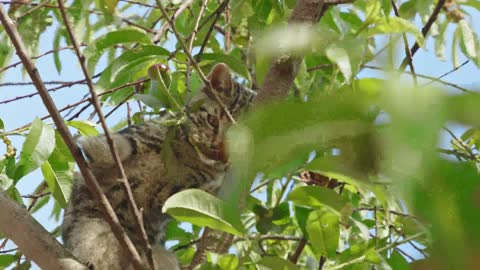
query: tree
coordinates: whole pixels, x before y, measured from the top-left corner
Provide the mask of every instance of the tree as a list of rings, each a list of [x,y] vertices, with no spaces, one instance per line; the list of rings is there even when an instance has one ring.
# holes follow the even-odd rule
[[[168,200],[163,210],[176,218],[168,226],[166,236],[180,263],[187,269],[258,269],[478,269],[480,254],[480,220],[476,215],[479,205],[480,125],[478,92],[443,80],[444,76],[461,70],[468,62],[480,66],[480,42],[468,19],[480,9],[477,1],[438,0],[382,1],[373,0],[217,1],[48,0],[44,1],[2,1],[0,5],[0,75],[21,64],[32,82],[6,82],[0,86],[33,84],[38,92],[0,101],[0,105],[17,104],[27,98],[40,96],[49,114],[21,127],[6,127],[0,118],[0,134],[6,149],[0,163],[0,267],[31,268],[31,260],[44,269],[84,269],[55,239],[58,229],[48,232],[30,216],[43,208],[49,200],[54,200],[53,217],[58,220],[69,198],[76,163],[104,210],[107,221],[116,218],[104,195],[95,186],[95,181],[71,135],[95,136],[101,132],[114,131],[155,116],[162,110],[179,113],[191,93],[206,81],[204,74],[216,63],[224,61],[245,84],[259,92],[249,112],[232,127],[228,133],[231,167],[221,192],[217,197],[195,190],[180,191]],[[433,50],[437,57],[446,60],[446,47],[450,48],[453,71],[438,77],[416,73],[415,54],[422,48]],[[65,57],[74,55],[80,80],[64,81],[46,81],[41,78],[56,72],[62,77],[71,64]],[[71,98],[66,92],[60,94],[69,102],[57,110],[50,94],[72,86],[88,94],[80,99]],[[33,194],[22,196],[18,186],[37,169],[43,176]],[[50,37],[51,50],[39,51],[41,38]],[[25,139],[17,148],[11,141],[16,135]],[[385,73],[365,76],[366,70],[378,70]],[[53,56],[53,64],[41,64],[42,60]],[[19,247],[4,248],[10,240]],[[449,145],[438,138],[449,135]],[[126,248],[129,239],[118,238]],[[136,250],[127,248],[134,259]],[[20,61],[11,59],[15,51]]]

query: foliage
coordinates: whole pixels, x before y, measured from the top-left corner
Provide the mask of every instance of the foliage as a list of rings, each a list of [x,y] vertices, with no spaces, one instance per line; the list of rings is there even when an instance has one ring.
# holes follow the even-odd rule
[[[202,82],[200,72],[207,73],[217,61],[228,64],[239,80],[256,89],[260,88],[272,59],[285,54],[304,55],[290,95],[286,100],[253,108],[228,132],[233,181],[227,183],[228,197],[218,198],[198,190],[189,190],[173,195],[162,209],[177,219],[169,224],[166,236],[181,263],[187,265],[191,262],[204,226],[235,235],[228,254],[209,253],[201,269],[374,269],[422,269],[426,263],[434,269],[477,269],[480,248],[480,218],[475,214],[479,206],[480,127],[479,94],[461,87],[462,95],[452,95],[441,87],[422,87],[417,84],[417,76],[411,66],[414,85],[407,84],[401,68],[394,68],[400,48],[416,43],[433,51],[438,58],[446,59],[447,48],[451,48],[448,59],[457,68],[461,56],[480,66],[480,42],[468,19],[470,13],[478,13],[480,6],[477,1],[447,1],[439,16],[428,29],[422,28],[440,1],[427,0],[393,1],[359,0],[343,5],[332,5],[315,26],[286,24],[296,2],[288,0],[193,1],[183,10],[181,1],[163,1],[170,17],[176,12],[174,28],[169,28],[155,1],[139,0],[73,0],[66,3],[76,38],[86,46],[83,51],[89,72],[95,79],[95,87],[105,107],[117,108],[138,103],[139,109],[128,109],[122,119],[108,122],[114,130],[138,123],[165,110],[184,119],[183,110],[185,103]],[[52,216],[58,219],[69,198],[74,169],[73,159],[62,139],[51,125],[37,118],[27,127],[5,127],[0,119],[0,135],[6,147],[5,155],[0,160],[0,187],[21,205],[25,204],[17,187],[26,175],[39,168],[45,180],[40,183],[27,206],[32,213],[44,207],[49,200],[55,200]],[[31,56],[38,55],[40,39],[53,34],[51,51],[40,56],[54,58],[48,72],[62,73],[66,64],[60,55],[70,53],[71,43],[55,1],[29,1],[23,4],[9,3],[9,15],[14,19]],[[101,132],[88,116],[92,109],[87,98],[61,110],[73,109],[77,114],[65,122],[72,130],[84,136],[94,136]],[[0,27],[0,75],[10,67],[14,50],[4,30]],[[22,257],[21,251],[4,252],[0,241],[0,268],[16,265]],[[366,77],[360,74],[369,68],[400,71],[377,77]],[[25,137],[23,145],[17,151],[9,140],[13,136]],[[451,122],[469,127],[463,134],[449,130]],[[439,138],[446,130],[451,137],[448,147],[439,142]],[[193,54],[199,70],[190,62],[188,54]],[[190,49],[185,52],[179,39]],[[27,260],[22,262],[27,269],[31,264]],[[384,63],[377,67],[369,63]]]

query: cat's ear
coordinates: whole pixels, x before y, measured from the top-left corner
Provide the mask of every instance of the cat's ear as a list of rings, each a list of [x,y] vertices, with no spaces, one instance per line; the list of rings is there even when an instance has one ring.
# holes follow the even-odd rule
[[[214,66],[208,76],[208,80],[209,80],[213,89],[221,94],[225,96],[232,96],[233,88],[233,84],[232,75],[229,67],[226,64],[220,63]]]

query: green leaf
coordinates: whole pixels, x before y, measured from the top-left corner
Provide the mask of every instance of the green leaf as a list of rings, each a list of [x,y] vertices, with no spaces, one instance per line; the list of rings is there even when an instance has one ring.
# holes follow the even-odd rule
[[[476,43],[477,42],[474,35],[474,31],[472,30],[470,25],[468,24],[467,20],[460,20],[458,23],[461,33],[461,44],[464,49],[465,47],[465,54],[466,54],[468,58],[476,58],[477,56]]]
[[[395,270],[409,270],[410,268],[409,264],[403,256],[395,250],[394,250],[390,256],[387,260],[387,263]]]
[[[135,94],[135,98],[140,101],[146,105],[151,108],[158,109],[159,109],[165,106],[165,104],[160,101],[157,97],[151,95],[145,94]]]
[[[53,128],[43,123],[39,118],[35,118],[31,127],[30,132],[27,136],[22,148],[19,161],[18,162],[15,169],[14,180],[17,181],[27,174],[40,167],[48,158],[51,154],[55,146],[55,133]]]
[[[44,163],[41,168],[43,175],[51,193],[57,202],[64,208],[70,196],[73,183],[75,163],[74,159],[59,133],[55,132],[55,139],[56,143],[54,149],[47,162]]]
[[[340,47],[336,46],[331,46],[326,49],[326,54],[329,60],[337,65],[340,70],[344,76],[345,79],[347,83],[349,83],[352,76],[352,71],[348,54],[346,50]]]
[[[279,257],[266,256],[261,259],[261,260],[257,262],[257,265],[260,270],[269,270],[267,269],[276,270],[297,270],[301,269],[291,262],[286,260]]]
[[[13,179],[12,179],[5,174],[6,173],[0,172],[0,189],[6,190],[9,189],[14,182]]]
[[[382,261],[382,256],[374,249],[372,248],[368,250],[367,251],[365,254],[365,261],[376,264],[380,264]]]
[[[337,193],[333,190],[327,188],[316,186],[299,186],[292,191],[288,196],[288,200],[292,201],[294,204],[308,206],[316,208],[321,209],[326,206],[340,213],[343,208],[347,206],[347,201],[343,198]]]
[[[65,121],[68,126],[76,128],[80,133],[83,136],[95,136],[99,135],[99,131],[95,128],[96,124],[92,122],[88,121],[76,120],[73,120],[69,121]]]
[[[244,229],[236,206],[228,205],[223,201],[206,192],[195,189],[190,189],[175,194],[166,200],[161,212],[167,213],[179,220],[188,222],[200,226],[207,226],[213,229],[224,231],[237,235],[242,235]]]
[[[420,47],[424,47],[424,38],[422,33],[420,29],[418,29],[416,25],[409,21],[398,17],[388,17],[390,18],[385,18],[380,21],[368,30],[368,36],[371,37],[378,34],[402,33],[406,33],[405,32],[413,34],[416,40]]]
[[[68,177],[68,175],[57,174],[53,169],[50,163],[47,161],[41,166],[41,170],[50,191],[55,199],[62,207],[66,207],[68,199],[70,196],[72,184],[71,178]]]
[[[0,268],[5,269],[11,264],[17,260],[17,256],[13,254],[0,254]]]
[[[164,57],[170,54],[165,48],[152,45],[140,45],[135,48],[127,51],[121,55],[116,59],[103,71],[98,83],[98,86],[102,88],[107,89],[114,85],[120,84],[128,81],[128,80],[132,74],[137,72],[139,68],[145,71],[145,75],[148,68],[151,66],[152,62],[160,62],[165,60]],[[115,84],[111,84],[118,78],[119,78]]]
[[[142,44],[151,44],[151,40],[145,32],[140,30],[136,28],[132,28],[128,29],[125,29],[109,32],[106,34],[99,37],[89,44],[85,50],[84,55],[87,60],[87,67],[90,73],[93,74],[96,65],[106,49],[115,45],[123,43],[129,43],[134,42]]]
[[[340,232],[339,223],[339,219],[338,215],[329,211],[312,211],[309,215],[307,222],[306,229],[308,233],[308,238],[313,248],[316,252],[316,256],[325,256],[331,258],[335,256],[339,241]]]

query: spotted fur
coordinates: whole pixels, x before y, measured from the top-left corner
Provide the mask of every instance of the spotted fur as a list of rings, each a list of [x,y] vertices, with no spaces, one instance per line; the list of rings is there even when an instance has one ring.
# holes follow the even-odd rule
[[[146,231],[150,242],[154,247],[154,258],[157,270],[178,269],[175,257],[162,248],[164,228],[169,217],[160,211],[166,199],[175,193],[188,188],[199,188],[215,194],[228,165],[228,159],[225,148],[224,135],[231,121],[224,109],[226,107],[232,116],[236,117],[244,107],[249,104],[255,93],[233,81],[229,68],[223,64],[216,64],[208,77],[212,88],[205,87],[189,102],[190,108],[186,122],[180,125],[166,125],[167,117],[151,120],[141,125],[132,126],[112,135],[117,148],[138,207],[143,209],[143,217]],[[65,213],[62,229],[62,236],[66,247],[81,260],[92,263],[96,269],[115,270],[131,269],[131,261],[125,256],[97,204],[85,185],[82,178],[78,175],[69,205]],[[136,231],[134,218],[122,187],[118,180],[119,176],[104,136],[81,138],[79,143],[99,184],[111,203],[122,225],[143,257],[145,253],[142,248],[140,234]]]

